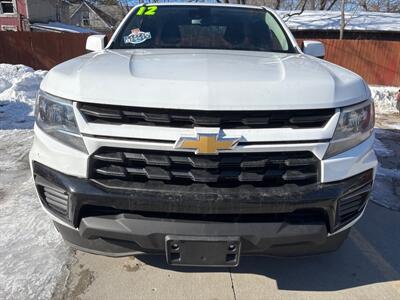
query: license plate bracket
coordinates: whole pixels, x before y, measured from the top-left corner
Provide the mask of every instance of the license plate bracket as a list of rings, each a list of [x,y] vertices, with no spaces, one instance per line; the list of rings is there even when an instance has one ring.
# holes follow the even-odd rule
[[[201,237],[168,235],[165,239],[166,258],[168,264],[175,265],[198,266],[208,266],[212,267],[221,266],[237,266],[239,262],[241,246],[240,238],[236,237]]]

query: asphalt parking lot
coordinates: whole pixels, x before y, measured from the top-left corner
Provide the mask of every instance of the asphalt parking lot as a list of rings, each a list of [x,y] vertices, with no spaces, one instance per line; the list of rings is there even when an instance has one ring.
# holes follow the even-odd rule
[[[400,176],[400,130],[390,129],[390,124],[398,123],[398,116],[386,117],[382,116],[378,121],[377,137],[380,144],[377,152],[382,168],[378,172],[375,191],[364,216],[352,231],[348,239],[339,251],[318,256],[295,258],[243,257],[238,268],[173,268],[167,265],[163,256],[144,256],[121,258],[108,258],[75,251],[72,263],[69,267],[69,273],[59,284],[53,296],[53,299],[279,299],[400,299],[400,212],[398,206],[400,202],[399,180]]]

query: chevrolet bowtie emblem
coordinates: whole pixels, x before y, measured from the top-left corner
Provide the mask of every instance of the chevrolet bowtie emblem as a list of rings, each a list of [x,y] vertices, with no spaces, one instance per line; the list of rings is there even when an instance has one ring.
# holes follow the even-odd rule
[[[183,137],[179,138],[175,144],[174,148],[182,149],[195,150],[195,154],[200,155],[215,155],[219,153],[219,150],[231,150],[236,147],[239,141],[239,138],[222,138],[219,133],[197,133],[197,137]]]

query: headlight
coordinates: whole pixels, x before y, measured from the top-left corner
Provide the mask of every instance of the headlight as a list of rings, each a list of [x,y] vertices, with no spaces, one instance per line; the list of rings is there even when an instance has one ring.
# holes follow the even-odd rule
[[[324,158],[329,158],[354,147],[361,143],[370,137],[373,132],[375,121],[375,113],[373,101],[367,101],[354,106],[343,108],[341,111],[339,121],[334,134]]]
[[[37,98],[35,114],[36,124],[45,132],[59,141],[78,150],[87,152],[85,145],[77,125],[71,101],[65,100],[48,94],[42,91],[40,91]]]

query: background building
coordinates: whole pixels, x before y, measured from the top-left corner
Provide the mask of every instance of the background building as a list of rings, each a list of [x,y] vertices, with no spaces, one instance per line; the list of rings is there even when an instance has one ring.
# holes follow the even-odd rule
[[[124,8],[118,5],[95,5],[86,1],[82,1],[81,3],[75,4],[71,4],[69,11],[69,16],[64,16],[63,23],[65,23],[90,29],[95,31],[100,32],[106,33],[114,31],[126,14],[127,12]]]
[[[0,0],[0,31],[30,31],[30,24],[34,22],[42,22],[46,23],[50,21],[58,21],[60,17],[59,14],[59,6],[62,1],[46,0]]]
[[[123,18],[128,13],[126,9],[118,5],[96,5],[84,0],[71,2],[67,0],[0,0],[0,31],[42,31],[46,30],[53,31],[66,31],[73,30],[73,32],[83,32],[87,33],[94,32],[101,32],[106,33],[114,31]],[[78,29],[83,27],[83,30]]]

